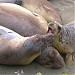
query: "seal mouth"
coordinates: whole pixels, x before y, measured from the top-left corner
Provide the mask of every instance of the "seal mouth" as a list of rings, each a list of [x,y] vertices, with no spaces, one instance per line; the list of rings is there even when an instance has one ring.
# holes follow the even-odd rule
[[[53,31],[51,27],[48,27],[48,29],[47,33],[53,33]]]

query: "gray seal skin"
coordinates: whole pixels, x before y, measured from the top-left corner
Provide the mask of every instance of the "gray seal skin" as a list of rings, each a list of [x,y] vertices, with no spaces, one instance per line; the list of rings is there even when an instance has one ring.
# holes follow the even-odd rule
[[[0,23],[1,25],[11,29],[23,36],[25,36],[25,37],[34,35],[38,34],[42,35],[47,33],[48,27],[46,20],[41,16],[35,13],[32,13],[28,10],[18,5],[7,3],[1,3],[0,6],[1,10],[0,8]],[[58,59],[57,65],[58,64],[57,66],[53,66],[56,68],[58,66],[60,69],[59,64],[60,66],[63,67],[64,65],[64,61],[62,57],[61,57],[59,53],[58,53],[54,50],[56,54],[57,55],[59,56],[54,58],[60,59],[60,61]],[[50,48],[50,45],[46,44],[45,46],[43,45],[42,45],[41,50],[42,52],[49,46]],[[53,58],[54,61],[47,62],[49,63],[53,62],[52,63],[57,61],[54,59]],[[42,41],[44,42],[42,44],[44,44],[45,43],[44,38]],[[60,65],[59,63],[59,61],[61,63]],[[45,66],[47,63],[46,61]],[[47,54],[48,53],[44,54],[47,55]],[[44,49],[42,48],[45,47]],[[56,64],[55,62],[54,65]],[[40,61],[42,61],[41,59]]]
[[[54,32],[53,31],[54,37],[54,42],[53,47],[57,49],[60,53],[66,54],[66,59],[65,57],[66,64],[73,64],[74,62],[75,46],[74,42],[75,44],[75,22],[72,22],[68,24],[62,26],[60,23],[56,22],[55,23],[57,24],[50,24],[49,26]],[[60,26],[60,27],[59,28],[59,26]]]
[[[41,54],[41,46],[43,42],[44,39],[45,43],[44,42],[43,46],[49,44],[47,45],[52,45],[53,41],[53,35],[51,34],[40,35],[40,34],[35,35],[28,37],[24,37],[13,31],[5,27],[1,26],[0,27],[0,64],[13,65],[26,65],[30,63],[37,57]],[[50,41],[51,39],[51,43]]]
[[[22,0],[22,6],[26,8],[32,12],[33,12],[37,13],[41,15],[45,18],[48,23],[52,21],[56,21],[62,24],[62,20],[60,15],[52,5],[51,3],[46,0]]]

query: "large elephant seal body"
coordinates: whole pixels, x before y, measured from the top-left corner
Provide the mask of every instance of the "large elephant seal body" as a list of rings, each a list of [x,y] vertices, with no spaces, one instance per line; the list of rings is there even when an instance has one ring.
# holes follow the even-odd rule
[[[47,31],[48,27],[47,23],[43,17],[35,13],[32,13],[28,10],[18,5],[9,3],[0,3],[0,24],[15,31],[20,34],[24,36],[30,36],[36,34],[45,34]]]
[[[42,35],[37,34],[39,35],[34,35],[30,37],[24,37],[13,31],[5,27],[1,26],[0,27],[0,64],[15,65],[26,65],[30,63],[37,57],[41,54],[41,50],[42,46],[41,46],[43,42],[44,39],[45,43],[44,42],[43,46],[49,44],[47,45],[51,45],[53,40],[53,35],[52,34]],[[51,43],[50,41],[51,39]]]
[[[53,44],[53,35],[49,33],[50,34],[40,35],[41,34],[30,36],[32,37],[24,37],[13,31],[5,27],[1,26],[0,27],[0,64],[11,65],[26,65],[30,63],[36,58],[36,59],[37,62],[47,67],[52,68],[60,68],[64,66],[64,62],[62,57],[60,55],[57,50],[53,49],[54,48],[50,46]],[[39,57],[37,58],[35,57]]]
[[[61,18],[59,14],[56,10],[52,5],[51,3],[46,0],[22,0],[22,6],[33,12],[37,13],[41,15],[45,18],[48,23],[51,21],[56,21],[60,23],[62,23],[62,22]]]
[[[62,26],[62,25],[57,22],[54,22],[57,24],[53,24],[51,25],[50,23],[50,28],[54,31],[53,35],[54,33],[54,42],[53,47],[57,49],[60,53],[66,54],[66,63],[68,64],[72,64],[74,59],[74,55],[73,55],[75,52],[75,22],[70,23]],[[60,26],[60,27],[59,28],[59,26]]]
[[[0,6],[0,23],[1,25],[9,28],[13,30],[22,35],[27,37],[28,36],[36,35],[37,34],[42,34],[40,35],[45,34],[46,34],[48,29],[48,27],[47,23],[44,18],[39,15],[35,13],[32,13],[28,10],[20,6],[13,4],[5,3],[1,3]],[[40,64],[44,65],[46,65],[46,63],[48,68],[48,66],[54,68],[59,68],[64,66],[64,61],[62,57],[60,55],[56,50],[52,50],[51,52],[50,48],[49,48],[48,52],[43,52],[45,50],[46,51],[47,49],[46,48],[50,47],[50,45],[48,42],[52,42],[48,40],[47,43],[44,39],[42,39],[43,43],[42,41],[41,50],[42,52],[45,53],[46,56],[48,55],[48,57],[46,57],[44,55],[42,54],[45,59],[42,60],[47,61],[45,62],[44,63],[45,64],[42,64],[43,62],[41,63],[39,62],[42,61],[40,58],[38,59],[37,60]],[[52,54],[55,55],[56,53],[56,56],[51,57],[50,55]],[[50,53],[47,53],[49,52],[50,50]],[[47,58],[49,59],[47,60],[46,60]],[[54,61],[51,60],[52,58],[53,60]],[[52,63],[55,62],[57,63]],[[50,38],[49,36],[48,38]],[[39,56],[41,57],[41,55]],[[45,44],[46,43],[48,44]],[[54,58],[56,59],[53,59]],[[56,66],[53,66],[54,65]]]

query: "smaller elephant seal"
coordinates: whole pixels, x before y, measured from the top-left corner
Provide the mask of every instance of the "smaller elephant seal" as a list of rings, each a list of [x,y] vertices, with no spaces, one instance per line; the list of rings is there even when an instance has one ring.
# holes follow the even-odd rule
[[[37,57],[41,54],[41,50],[42,46],[41,46],[43,42],[43,39],[45,43],[42,45],[44,46],[48,44],[48,45],[52,45],[53,41],[53,35],[51,34],[40,35],[40,34],[35,35],[28,37],[24,37],[13,31],[5,27],[1,26],[0,27],[0,64],[13,65],[26,65],[30,63]],[[50,41],[51,39],[51,43]]]
[[[60,23],[62,23],[62,21],[61,17],[54,7],[53,7],[51,3],[46,0],[22,0],[22,6],[26,8],[32,12],[38,13],[39,14],[45,18],[48,23],[52,21],[56,21]]]
[[[66,59],[65,60],[67,64],[72,64],[74,61],[75,47],[75,22],[72,22],[68,24],[62,26],[61,24],[55,21],[54,23],[50,23],[49,26],[49,30],[52,30],[54,35],[54,42],[53,47],[57,49],[60,53],[66,54]]]

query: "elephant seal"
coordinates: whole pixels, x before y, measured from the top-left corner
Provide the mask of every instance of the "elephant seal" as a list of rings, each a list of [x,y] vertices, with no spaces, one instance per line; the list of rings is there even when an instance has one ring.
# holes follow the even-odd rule
[[[53,35],[51,34],[40,35],[40,34],[35,35],[28,37],[24,37],[13,31],[5,27],[1,26],[0,27],[0,64],[13,65],[26,65],[30,63],[37,57],[41,54],[41,50],[42,46],[41,46],[43,42],[43,39],[45,43],[42,45],[44,46],[48,44],[48,45],[52,45],[53,41]],[[51,39],[51,43],[50,41]]]
[[[0,23],[1,25],[13,30],[23,36],[29,36],[37,34],[45,34],[47,32],[48,28],[47,22],[46,21],[42,16],[35,13],[33,13],[26,9],[18,5],[9,3],[0,3]]]
[[[46,20],[41,16],[35,13],[33,13],[26,9],[18,5],[7,3],[1,3],[0,6],[1,10],[0,8],[0,23],[1,25],[11,29],[23,36],[25,36],[25,37],[34,35],[38,34],[42,35],[47,34],[48,28],[48,26]],[[55,55],[54,57],[55,59],[52,59],[54,60],[49,62],[48,60],[48,63],[52,63],[57,61],[55,60],[57,59],[55,58],[60,59],[60,62],[58,59],[58,62],[57,63],[58,65],[53,67],[57,68],[55,67],[59,66],[57,67],[61,66],[62,68],[64,65],[64,61],[62,57],[61,57],[59,53],[58,54],[55,50],[52,52],[50,53],[53,53],[53,56],[54,54],[54,51],[57,56],[55,57]],[[45,41],[44,40],[44,39],[41,40],[43,41],[41,47],[41,51],[42,53],[45,49],[48,50],[46,49],[49,45],[50,48],[50,45],[48,44],[44,46]],[[45,64],[40,63],[40,64],[45,65],[47,64],[47,61]],[[45,53],[45,55],[48,55],[48,53]],[[52,64],[49,64],[49,68],[50,66]],[[55,66],[56,63],[54,63]],[[53,58],[48,58],[51,59]],[[59,62],[61,63],[60,65]],[[49,51],[51,51],[50,49]],[[40,61],[42,61],[41,59]],[[50,35],[50,32],[49,33]],[[37,60],[38,62],[38,59]],[[62,66],[61,65],[62,63]]]
[[[54,25],[53,23],[49,24],[49,28],[52,29],[54,36],[54,42],[53,47],[57,49],[60,53],[66,54],[66,59],[65,60],[67,64],[73,64],[74,60],[75,48],[75,43],[74,45],[75,41],[75,22],[72,22],[68,24],[62,26],[61,24],[55,21]]]
[[[56,10],[52,5],[51,3],[46,0],[22,0],[22,6],[33,12],[37,13],[41,15],[45,18],[48,23],[52,21],[56,21],[62,24],[62,20],[59,14]]]

